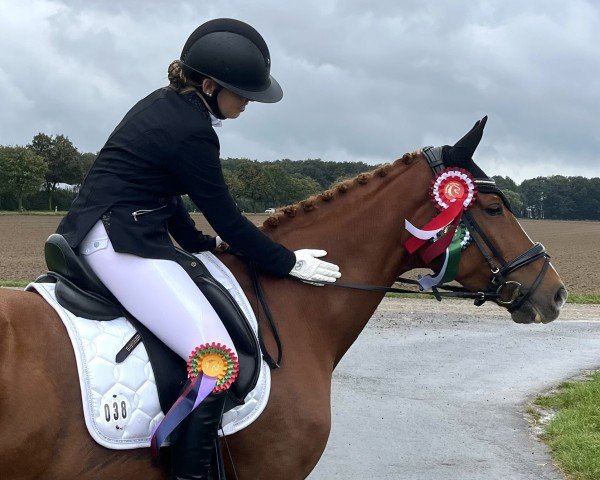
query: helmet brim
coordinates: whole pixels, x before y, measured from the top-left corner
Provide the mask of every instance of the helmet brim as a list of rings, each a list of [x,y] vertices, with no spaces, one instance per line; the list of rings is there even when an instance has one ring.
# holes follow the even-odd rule
[[[245,90],[235,86],[226,83],[214,78],[212,79],[220,85],[236,94],[241,96],[249,100],[262,103],[275,103],[280,101],[283,97],[283,90],[279,84],[273,76],[269,76],[269,80],[270,84],[268,88],[260,91],[255,91]]]

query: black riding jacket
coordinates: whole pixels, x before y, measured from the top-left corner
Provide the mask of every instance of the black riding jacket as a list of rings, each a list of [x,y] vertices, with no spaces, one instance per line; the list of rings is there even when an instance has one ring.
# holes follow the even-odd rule
[[[215,245],[215,239],[197,230],[193,221],[184,207],[181,195],[188,194],[221,238],[264,270],[280,277],[287,275],[295,263],[294,253],[273,241],[242,215],[231,196],[225,183],[219,158],[219,142],[206,108],[195,92],[181,95],[169,88],[161,88],[137,103],[126,115],[110,136],[88,173],[68,213],[59,226],[57,232],[63,235],[75,250],[94,224],[102,217],[115,251],[132,254],[146,258],[174,258],[174,247],[169,234],[186,250],[192,252],[212,249]]]

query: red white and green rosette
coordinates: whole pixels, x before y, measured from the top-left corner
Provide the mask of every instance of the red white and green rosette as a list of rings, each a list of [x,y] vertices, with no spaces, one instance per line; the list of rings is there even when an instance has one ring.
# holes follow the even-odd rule
[[[442,266],[437,274],[427,275],[422,277],[418,280],[421,290],[427,290],[434,286],[443,284],[451,281],[455,279],[457,275],[462,251],[469,241],[469,233],[465,226],[461,223],[454,231],[454,233],[449,235],[451,240],[450,244],[445,248]]]
[[[405,219],[405,228],[416,238],[407,240],[406,245],[409,253],[413,253],[428,240],[434,237],[439,232],[450,225],[465,211],[474,204],[477,193],[474,177],[467,171],[460,168],[451,167],[443,170],[433,179],[430,189],[430,195],[435,206],[441,213],[421,228],[416,227]],[[423,242],[416,241],[423,240]]]
[[[429,194],[434,204],[440,213],[425,225],[419,228],[414,226],[411,222],[405,219],[405,227],[412,236],[405,242],[406,249],[411,255],[421,248],[420,254],[426,264],[443,254],[447,254],[441,271],[442,275],[434,277],[439,283],[445,275],[442,272],[446,270],[448,260],[450,260],[448,248],[453,240],[458,241],[455,235],[463,212],[473,205],[477,196],[477,190],[475,184],[475,180],[469,172],[460,168],[450,167],[443,170],[433,178]],[[447,233],[437,240],[436,236],[446,228]],[[423,288],[428,288],[432,285],[422,285]],[[426,248],[421,249],[426,244],[430,245]]]

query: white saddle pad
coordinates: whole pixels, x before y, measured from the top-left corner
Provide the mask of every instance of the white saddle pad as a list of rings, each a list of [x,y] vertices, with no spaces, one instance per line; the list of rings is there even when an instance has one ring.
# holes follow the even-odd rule
[[[89,432],[97,443],[111,449],[128,449],[149,447],[152,429],[165,417],[160,407],[154,376],[145,347],[140,343],[122,363],[116,364],[115,356],[135,333],[133,326],[123,317],[108,321],[98,321],[81,318],[64,309],[57,301],[54,294],[55,284],[31,283],[25,289],[37,292],[55,309],[66,327],[74,349],[79,375],[85,421]],[[267,403],[270,390],[270,371],[263,359],[257,386],[247,396],[244,404],[224,414],[222,435],[232,434],[251,424],[263,411]],[[206,266],[210,272],[229,292],[239,305],[256,333],[257,322],[246,296],[228,268],[208,251],[196,255]]]

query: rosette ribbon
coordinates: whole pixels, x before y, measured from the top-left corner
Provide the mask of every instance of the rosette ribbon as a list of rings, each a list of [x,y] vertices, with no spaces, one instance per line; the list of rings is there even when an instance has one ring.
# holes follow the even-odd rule
[[[451,167],[443,170],[433,178],[429,194],[434,204],[440,213],[421,228],[416,227],[409,221],[405,219],[405,228],[412,235],[404,244],[408,252],[412,254],[421,249],[419,253],[425,264],[428,265],[443,253],[444,259],[441,270],[434,276],[428,275],[419,280],[420,288],[425,290],[453,279],[457,274],[462,242],[465,236],[464,229],[457,229],[464,211],[472,206],[476,198],[477,192],[474,179],[468,171],[459,168]],[[429,247],[422,249],[424,245],[429,243]],[[436,238],[442,231],[442,236],[436,240]]]
[[[408,252],[412,254],[443,230],[453,224],[457,225],[463,211],[467,210],[474,202],[477,193],[472,175],[466,170],[452,167],[442,170],[433,180],[430,190],[430,196],[434,204],[440,213],[420,229],[405,219],[405,229],[414,236],[405,241],[405,246]],[[442,253],[452,239],[452,235],[448,234],[449,239],[444,247],[438,250],[438,255]],[[431,256],[433,252],[428,255],[429,261],[437,257]]]
[[[167,438],[195,408],[199,406],[203,400],[212,393],[217,393],[228,389],[237,377],[239,370],[238,358],[233,351],[224,345],[214,342],[201,345],[193,350],[187,363],[190,382],[159,424],[154,429],[151,439],[151,452],[153,457],[157,457],[161,446]]]
[[[446,209],[420,229],[411,224],[408,220],[405,220],[405,229],[414,236],[405,241],[405,246],[408,252],[412,254],[430,240],[434,238],[437,234],[457,220],[461,215],[463,211],[463,206],[460,202],[455,201]]]
[[[160,448],[166,439],[195,408],[211,393],[215,386],[217,381],[217,377],[210,377],[206,375],[199,375],[192,380],[181,395],[169,410],[161,422],[155,428],[152,434],[151,441],[151,453],[153,457],[157,457]]]
[[[426,290],[438,285],[454,280],[457,274],[464,240],[466,233],[465,227],[457,229],[455,226],[453,233],[449,232],[446,236],[450,237],[451,241],[449,246],[444,253],[444,261],[440,270],[435,276],[431,275],[426,275],[418,280],[421,289]]]

